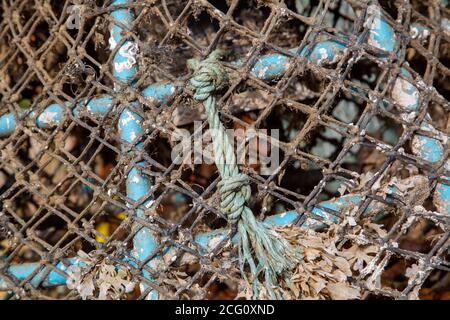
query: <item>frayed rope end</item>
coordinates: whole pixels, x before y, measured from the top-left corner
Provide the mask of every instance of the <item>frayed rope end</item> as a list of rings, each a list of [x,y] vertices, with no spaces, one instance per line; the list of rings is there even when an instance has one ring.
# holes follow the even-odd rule
[[[252,270],[253,282],[259,284],[258,276],[261,272],[264,274],[265,286],[270,296],[274,299],[279,298],[275,289],[279,277],[287,278],[300,261],[301,257],[300,250],[294,247],[274,229],[260,221],[256,220],[251,210],[246,207],[239,222],[238,229],[241,236],[241,242],[242,249],[240,253],[240,257],[241,265],[247,262],[251,268],[253,258],[248,256],[248,253],[256,255],[258,266],[256,270]],[[242,232],[246,232],[246,236],[242,236]],[[257,296],[257,291],[253,293]]]

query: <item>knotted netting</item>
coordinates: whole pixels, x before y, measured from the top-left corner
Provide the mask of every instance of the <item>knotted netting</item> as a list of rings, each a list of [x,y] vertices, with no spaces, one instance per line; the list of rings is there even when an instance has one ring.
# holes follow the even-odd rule
[[[0,297],[7,299],[269,299],[372,299],[440,299],[449,298],[450,164],[448,157],[450,67],[450,12],[447,1],[291,0],[180,0],[114,1],[74,0],[3,0],[1,5],[0,42]]]

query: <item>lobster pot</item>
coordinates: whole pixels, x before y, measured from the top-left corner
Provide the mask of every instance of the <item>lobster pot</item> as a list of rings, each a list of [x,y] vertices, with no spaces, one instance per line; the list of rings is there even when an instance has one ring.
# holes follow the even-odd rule
[[[10,0],[0,3],[0,233],[0,299],[330,299],[449,299],[450,163],[448,159],[450,124],[450,11],[448,1],[395,0],[164,0],[144,1],[122,0]],[[269,250],[263,243],[277,243]]]

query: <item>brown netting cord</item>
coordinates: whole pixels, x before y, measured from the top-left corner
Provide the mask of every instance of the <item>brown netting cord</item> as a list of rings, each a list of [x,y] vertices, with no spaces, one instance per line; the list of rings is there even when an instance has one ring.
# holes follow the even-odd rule
[[[377,49],[357,40],[366,34],[364,12],[373,1],[335,0],[299,1],[289,0],[246,1],[242,0],[147,0],[124,6],[134,10],[137,17],[128,35],[138,44],[139,71],[134,86],[114,93],[115,80],[111,71],[113,55],[108,45],[111,8],[110,1],[3,0],[0,7],[0,116],[9,112],[17,117],[25,108],[40,113],[51,103],[75,105],[81,98],[112,94],[114,108],[103,117],[65,115],[65,120],[52,129],[40,129],[24,118],[11,135],[0,138],[0,273],[16,284],[0,295],[10,299],[77,299],[84,295],[71,285],[48,287],[31,283],[32,277],[19,281],[6,271],[12,265],[38,261],[49,273],[61,261],[84,252],[94,274],[113,274],[109,265],[121,265],[127,269],[118,286],[143,282],[167,298],[202,299],[248,297],[248,285],[241,277],[230,237],[212,247],[206,255],[194,240],[195,235],[228,226],[219,208],[218,175],[214,164],[176,164],[171,161],[172,137],[179,128],[189,129],[192,138],[208,126],[187,85],[191,74],[186,66],[187,59],[206,56],[217,48],[228,52],[223,64],[231,74],[227,88],[218,96],[217,103],[225,128],[250,130],[279,129],[280,135],[274,143],[282,156],[278,167],[267,176],[260,173],[261,164],[243,164],[239,168],[251,178],[252,195],[248,204],[259,219],[288,211],[300,213],[295,225],[301,227],[308,219],[331,223],[311,212],[320,202],[356,192],[364,196],[362,203],[343,212],[322,209],[337,216],[337,223],[317,233],[303,229],[281,228],[288,239],[304,243],[305,259],[296,277],[298,294],[284,282],[285,298],[406,298],[439,299],[450,298],[450,216],[438,213],[431,191],[450,174],[444,165],[448,158],[448,141],[444,143],[445,159],[434,165],[412,154],[411,141],[415,133],[434,137],[438,133],[421,130],[421,122],[429,112],[432,124],[442,136],[449,133],[450,34],[438,22],[450,18],[450,10],[440,1],[378,1],[396,33],[399,58],[382,60]],[[421,106],[413,123],[405,121],[397,110],[377,107],[382,100],[391,101],[390,93],[402,66],[415,75],[413,82],[420,90]],[[172,246],[175,254],[153,265],[137,266],[123,261],[132,248],[135,222],[158,233],[161,252]],[[145,220],[135,217],[125,190],[125,178],[132,165],[145,159],[144,173],[151,177],[153,203]],[[141,115],[145,132],[142,148],[124,147],[117,131],[117,122],[125,104],[137,99],[144,105]],[[297,57],[287,49],[301,47],[323,38],[340,40],[348,47],[337,62],[326,68]],[[271,52],[292,57],[288,71],[275,80],[261,81],[249,73],[255,59]],[[153,83],[170,81],[178,84],[176,95],[161,107],[142,97],[140,90]],[[114,283],[104,298],[143,299],[148,294],[138,288],[113,293]],[[410,36],[410,25],[420,23],[431,30],[425,42]],[[66,27],[72,5],[80,7],[80,22],[77,28]],[[403,193],[388,197],[384,191],[395,176]],[[364,216],[369,207],[382,207],[381,216]],[[346,122],[340,104],[355,111]],[[140,275],[143,267],[153,275],[152,281]],[[425,178],[411,184],[401,183],[418,175]],[[99,298],[99,288],[86,298]],[[343,281],[349,286],[336,289],[336,284]],[[310,3],[299,13],[299,3]],[[230,62],[238,60],[248,62],[240,66]],[[203,124],[194,128],[195,120]]]

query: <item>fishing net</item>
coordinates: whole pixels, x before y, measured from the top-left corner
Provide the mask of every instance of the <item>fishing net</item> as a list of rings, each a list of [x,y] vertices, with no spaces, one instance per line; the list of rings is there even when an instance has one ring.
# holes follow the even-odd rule
[[[144,1],[58,0],[3,0],[0,9],[0,255],[0,297],[7,299],[260,299],[275,297],[285,299],[445,299],[450,297],[450,197],[448,152],[450,72],[450,12],[447,1],[261,0],[148,0]],[[277,277],[272,284],[260,271],[253,276],[248,263],[242,263],[238,238],[242,236],[220,208],[224,190],[211,149],[210,122],[190,83],[194,73],[187,60],[194,58],[204,60],[218,48],[224,53],[218,64],[224,73],[224,83],[214,93],[221,123],[231,134],[240,171],[248,176],[251,192],[245,203],[255,216],[301,254],[288,277]]]

